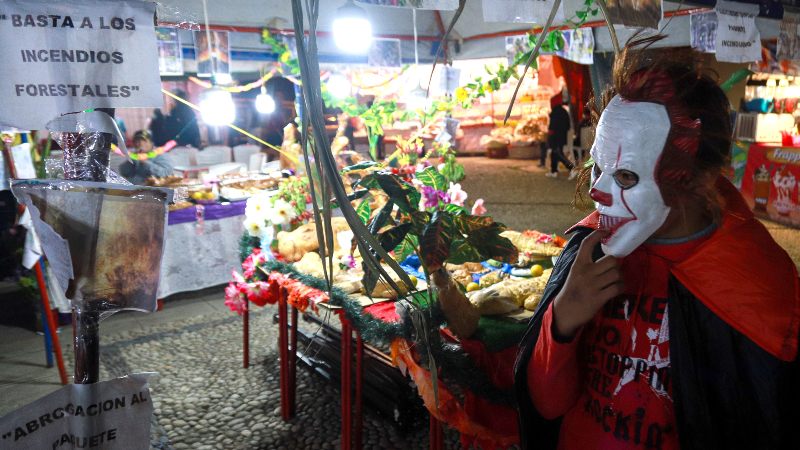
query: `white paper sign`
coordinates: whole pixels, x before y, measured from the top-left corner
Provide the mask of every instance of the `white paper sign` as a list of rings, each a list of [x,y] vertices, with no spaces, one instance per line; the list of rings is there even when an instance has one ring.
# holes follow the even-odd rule
[[[59,390],[0,418],[0,449],[42,449],[65,450],[94,448],[108,450],[150,449],[150,424],[153,408],[148,385],[151,374],[136,374],[113,380],[85,385],[73,384],[65,386]]]
[[[543,25],[546,21],[553,7],[555,0],[483,0],[483,13],[485,22],[535,23]],[[563,2],[559,6],[554,19],[554,24],[559,24],[564,21]]]
[[[717,61],[740,63],[761,61],[761,43],[760,34],[755,22],[755,18],[759,11],[759,5],[736,3],[719,0],[716,6],[718,24],[716,32],[716,57]]]
[[[30,143],[24,143],[11,148],[11,152],[16,172],[17,179],[31,179],[36,178],[35,168],[31,156],[31,147]],[[10,188],[9,181],[9,174],[7,169],[8,165],[4,159],[4,154],[0,151],[0,190],[6,190]]]
[[[777,42],[776,58],[780,60],[791,60],[796,61],[800,60],[800,16],[785,13],[780,26],[780,30]]]
[[[0,59],[3,63],[3,75],[0,79],[0,124],[27,129],[43,129],[47,122],[60,114],[95,108],[160,107],[163,102],[160,86],[158,55],[154,25],[155,3],[134,0],[128,1],[74,0],[56,2],[47,0],[17,0],[0,2]]]

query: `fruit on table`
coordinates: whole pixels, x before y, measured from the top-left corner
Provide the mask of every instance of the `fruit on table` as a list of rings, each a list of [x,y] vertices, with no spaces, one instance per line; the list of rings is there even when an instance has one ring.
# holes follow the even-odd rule
[[[534,277],[538,277],[542,275],[544,271],[544,269],[542,265],[536,264],[531,267],[530,271],[532,276]]]
[[[466,289],[467,292],[471,292],[476,291],[480,289],[480,285],[479,284],[474,282],[471,282],[467,284]]]

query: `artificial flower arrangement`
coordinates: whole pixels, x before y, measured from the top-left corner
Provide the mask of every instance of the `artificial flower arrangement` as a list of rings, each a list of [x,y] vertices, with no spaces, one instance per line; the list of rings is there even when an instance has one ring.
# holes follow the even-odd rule
[[[262,191],[248,199],[246,204],[244,225],[248,237],[258,241],[259,248],[270,248],[273,240],[278,231],[291,231],[310,220],[312,214],[307,209],[307,205],[311,201],[307,179],[295,176],[291,176],[280,181],[277,191]]]

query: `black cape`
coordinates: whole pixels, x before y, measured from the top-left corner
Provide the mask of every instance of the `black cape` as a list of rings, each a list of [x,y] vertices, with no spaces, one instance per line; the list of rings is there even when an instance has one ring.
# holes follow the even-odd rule
[[[670,278],[668,297],[672,394],[681,449],[800,449],[800,363],[797,358],[790,362],[780,361],[724,322],[675,279]],[[539,414],[531,401],[527,383],[527,367],[540,332],[543,315],[564,284],[581,242],[592,230],[579,227],[557,261],[540,303],[521,342],[514,369],[514,387],[518,408],[521,449],[557,449],[561,419],[547,420]],[[602,255],[599,246],[595,251],[595,260]]]

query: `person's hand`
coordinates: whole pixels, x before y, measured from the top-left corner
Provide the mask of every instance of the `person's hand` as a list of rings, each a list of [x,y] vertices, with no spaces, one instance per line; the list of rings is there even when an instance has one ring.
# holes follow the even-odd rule
[[[603,257],[595,262],[592,258],[593,249],[608,232],[596,230],[584,239],[580,246],[575,260],[563,288],[554,300],[553,313],[555,330],[560,337],[568,339],[574,336],[581,327],[590,321],[601,308],[610,300],[623,293],[624,288],[618,259],[609,255]]]

